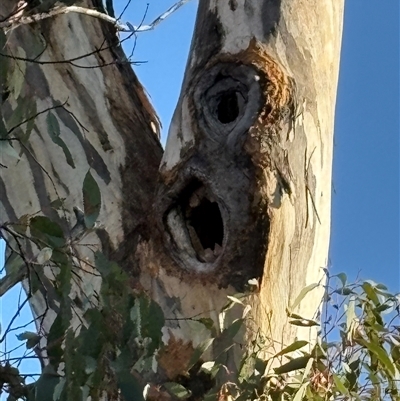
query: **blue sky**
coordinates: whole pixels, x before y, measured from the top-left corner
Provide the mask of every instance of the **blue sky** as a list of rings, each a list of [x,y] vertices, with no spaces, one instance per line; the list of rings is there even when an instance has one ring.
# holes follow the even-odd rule
[[[332,228],[330,254],[330,267],[334,273],[345,271],[353,280],[360,273],[361,277],[385,283],[394,292],[400,291],[399,252],[399,49],[399,0],[347,0],[346,5],[340,76],[336,111],[332,213]],[[193,30],[197,2],[192,0],[154,30],[138,35],[133,60],[148,61],[133,68],[146,88],[163,123],[163,143],[178,98]],[[146,3],[150,2],[145,22],[150,22],[173,4],[174,0],[134,0],[122,19],[135,25],[139,24],[146,9]],[[16,304],[19,289],[15,289],[4,297],[0,306],[4,315],[3,330],[12,305]],[[30,317],[26,310],[19,320],[19,324],[26,323]],[[130,39],[125,46],[128,55],[134,42]],[[126,1],[117,0],[116,8],[121,9]]]

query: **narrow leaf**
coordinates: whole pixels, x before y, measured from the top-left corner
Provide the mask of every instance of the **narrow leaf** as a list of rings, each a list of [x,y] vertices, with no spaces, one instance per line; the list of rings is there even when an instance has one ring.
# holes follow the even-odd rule
[[[242,319],[236,319],[235,321],[222,332],[222,334],[220,335],[229,340],[233,340],[233,339],[239,331],[243,324],[244,320]]]
[[[51,111],[49,111],[47,115],[46,120],[48,131],[52,136],[53,137],[59,137],[61,132],[60,131],[60,127],[59,123],[57,119]]]
[[[67,162],[72,168],[76,168],[74,163],[73,158],[69,149],[63,140],[61,139],[60,134],[61,134],[60,127],[58,120],[51,111],[49,111],[46,119],[48,131],[50,137],[54,143],[60,147],[63,151]]]
[[[4,266],[6,274],[9,275],[16,277],[20,273],[20,269],[24,264],[25,263],[22,258],[18,253],[14,252],[12,252],[5,262],[5,266]]]
[[[58,383],[54,388],[53,399],[53,401],[58,401],[64,388],[65,383],[66,381],[64,377],[62,377]]]
[[[296,308],[308,293],[319,286],[319,284],[318,283],[315,283],[311,284],[302,289],[299,295],[298,295],[293,303],[289,309],[292,311],[296,309]]]
[[[1,115],[0,118],[0,139],[4,139],[7,138],[8,134],[8,129],[7,129],[3,119]],[[1,85],[1,81],[0,83]]]
[[[365,292],[367,296],[375,305],[376,306],[380,305],[380,302],[375,289],[369,282],[364,282],[362,285],[362,287]]]
[[[319,323],[313,320],[309,319],[293,319],[295,320],[290,320],[289,323],[296,326],[304,327],[308,327],[319,326]]]
[[[364,339],[359,339],[358,342],[362,345],[363,345],[370,351],[377,356],[378,359],[391,375],[393,378],[395,375],[396,370],[393,363],[390,359],[385,349],[382,347],[374,343],[365,341]]]
[[[337,389],[340,393],[344,395],[348,395],[348,390],[345,386],[341,380],[338,376],[337,374],[333,373],[333,380],[335,384]]]
[[[0,50],[3,54],[4,52],[3,50],[6,44],[7,40],[6,34],[5,34],[4,30],[0,30]]]
[[[244,306],[244,303],[239,299],[233,296],[229,296],[229,295],[226,297],[234,303],[236,303]]]
[[[196,347],[192,355],[187,368],[188,370],[197,363],[205,351],[210,347],[214,340],[214,338],[210,338],[201,343],[198,347]]]
[[[348,303],[346,310],[346,324],[348,335],[349,336],[350,335],[351,337],[350,329],[354,327],[353,323],[357,317],[356,315],[355,308],[355,298],[353,297],[351,297]]]
[[[293,401],[302,401],[304,397],[307,387],[310,384],[307,382],[301,385],[294,398],[293,397]]]
[[[94,225],[99,215],[101,206],[101,195],[100,190],[97,183],[94,179],[89,170],[86,175],[83,184],[83,196],[85,219],[85,224],[87,228],[92,228]]]
[[[180,399],[184,399],[188,398],[191,394],[191,392],[189,391],[183,386],[177,383],[173,382],[168,382],[164,384],[164,386],[167,390],[178,398]]]
[[[24,83],[25,79],[26,66],[26,62],[22,60],[13,59],[14,66],[12,74],[9,80],[9,86],[10,90],[13,94],[15,99],[18,99]],[[22,58],[26,58],[26,53],[22,47],[17,47],[16,56]]]
[[[305,368],[307,365],[307,363],[310,358],[310,356],[305,356],[297,358],[296,358],[283,365],[279,367],[274,369],[276,374],[281,374]]]
[[[65,245],[65,240],[63,232],[60,226],[56,223],[45,216],[35,216],[30,221],[30,227],[32,236],[36,237],[44,242],[48,245],[51,245],[56,248],[61,247]]]
[[[10,130],[15,127],[21,125],[27,118],[27,114],[29,113],[29,109],[33,106],[30,105],[35,102],[31,98],[25,97],[19,97],[17,100],[17,104],[15,108],[10,115],[9,119],[6,120],[7,128]]]
[[[20,160],[20,157],[18,153],[11,144],[10,141],[6,140],[0,140],[0,154],[1,158],[5,155],[6,155],[14,159]]]
[[[275,357],[287,354],[288,353],[292,352],[301,348],[308,344],[309,344],[309,342],[304,340],[298,340],[283,349],[275,355]]]

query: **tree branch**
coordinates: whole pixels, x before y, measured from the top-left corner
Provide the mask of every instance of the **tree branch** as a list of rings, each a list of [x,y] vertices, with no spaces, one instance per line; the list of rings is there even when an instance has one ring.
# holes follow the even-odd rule
[[[107,14],[95,10],[77,6],[73,6],[55,7],[47,12],[34,14],[29,16],[21,16],[20,14],[0,23],[0,28],[4,28],[8,30],[12,30],[18,27],[18,26],[30,24],[35,22],[59,15],[71,13],[76,13],[91,16],[108,22],[115,26],[116,29],[121,32],[135,33],[147,31],[154,29],[157,25],[190,0],[180,0],[172,6],[165,12],[148,25],[143,25],[135,26],[129,23],[122,24],[116,19]]]
[[[27,275],[27,270],[25,266],[20,266],[17,271],[12,274],[7,274],[2,278],[0,280],[0,297],[1,297],[9,290],[24,279]]]

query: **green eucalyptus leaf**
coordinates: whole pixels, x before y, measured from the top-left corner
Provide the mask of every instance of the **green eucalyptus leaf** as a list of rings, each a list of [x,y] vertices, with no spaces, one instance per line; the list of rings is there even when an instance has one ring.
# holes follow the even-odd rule
[[[46,118],[47,127],[49,132],[54,137],[59,137],[61,133],[60,128],[60,126],[58,120],[55,116],[51,111],[49,111]]]
[[[140,337],[144,338],[148,337],[152,340],[147,347],[147,355],[151,355],[159,346],[161,344],[162,330],[165,321],[163,311],[159,305],[146,296],[141,296],[135,300],[134,305],[131,309],[130,316],[132,321],[137,326]]]
[[[310,358],[310,356],[304,356],[302,357],[296,358],[288,362],[281,366],[274,369],[275,373],[278,374],[282,374],[305,368],[307,365],[307,363]]]
[[[196,347],[192,355],[188,365],[188,370],[196,364],[204,353],[211,345],[214,342],[215,338],[211,338],[204,341]]]
[[[5,157],[3,156],[6,155],[14,159],[20,160],[20,157],[18,153],[12,145],[11,141],[8,140],[0,139],[0,153],[1,157]],[[4,163],[3,159],[2,162]]]
[[[290,311],[294,311],[296,308],[308,293],[321,285],[317,284],[319,283],[314,283],[312,284],[311,284],[302,289],[289,309]]]
[[[4,266],[6,274],[15,277],[19,274],[20,274],[20,270],[22,266],[24,266],[25,263],[21,256],[17,253],[16,252],[12,252],[7,258],[5,262],[5,266]]]
[[[190,391],[180,384],[173,382],[165,382],[163,386],[171,393],[179,399],[185,399],[189,397],[190,397],[191,393]]]
[[[15,99],[17,99],[20,95],[25,79],[26,65],[26,61],[18,59],[13,59],[13,67],[11,75],[8,79],[9,87]],[[22,47],[17,47],[15,54],[16,57],[22,58],[26,58],[26,53]]]
[[[345,287],[347,282],[347,275],[344,273],[340,273],[335,276],[332,277],[336,277],[341,281],[342,287]]]
[[[266,360],[259,358],[255,358],[254,367],[254,369],[258,371],[261,375],[264,375],[267,364],[267,360]]]
[[[122,396],[125,401],[144,401],[143,391],[144,389],[132,375],[127,371],[123,371],[118,374],[118,382],[117,384]]]
[[[336,293],[340,295],[346,296],[356,293],[349,287],[342,287],[342,288],[335,290],[334,293]]]
[[[62,343],[69,325],[69,321],[68,317],[61,313],[59,313],[52,324],[47,338],[47,342],[48,346],[47,351],[49,358],[55,363],[59,363],[61,360],[64,352],[63,350]]]
[[[375,305],[376,306],[380,305],[380,302],[375,289],[369,282],[364,282],[362,285],[362,287],[364,291],[367,296]]]
[[[374,354],[386,369],[392,378],[396,377],[395,376],[396,371],[395,367],[393,363],[390,359],[385,349],[379,344],[367,341],[363,339],[358,339],[359,344],[365,346],[370,352]]]
[[[27,97],[19,97],[17,100],[17,104],[15,108],[12,112],[9,119],[6,122],[8,130],[10,130],[24,123],[30,107],[30,104],[35,102],[33,100]]]
[[[50,137],[54,143],[60,147],[63,151],[67,162],[72,168],[76,168],[74,163],[73,158],[69,149],[65,143],[61,138],[61,132],[59,123],[57,117],[50,111],[49,111],[46,119],[48,131]]]
[[[55,248],[63,247],[65,244],[65,240],[63,232],[60,226],[56,223],[45,216],[37,216],[30,219],[30,227],[32,236],[42,241],[46,244],[54,247]]]
[[[344,395],[348,395],[349,391],[348,390],[342,381],[337,374],[333,373],[333,380],[335,384],[336,388],[340,393]]]
[[[33,348],[37,345],[39,344],[40,340],[40,336],[35,337],[37,338],[32,338],[27,340],[26,344],[26,348],[28,349],[32,349]]]
[[[2,139],[3,139],[7,138],[8,134],[8,130],[6,126],[2,116],[0,114],[0,140],[2,143]]]
[[[1,29],[0,32],[0,52],[3,52],[5,46],[7,41],[7,38],[5,33],[4,30]]]
[[[309,319],[292,319],[294,320],[290,320],[289,323],[296,326],[307,327],[319,326],[319,323],[313,320]]]
[[[53,392],[53,401],[55,401],[59,400],[62,392],[66,383],[66,380],[63,376],[56,385]]]
[[[95,264],[96,268],[102,276],[104,278],[108,276],[111,273],[112,269],[112,262],[111,262],[106,258],[102,252],[97,251],[95,254]]]
[[[56,388],[59,384],[61,379],[59,375],[54,374],[42,373],[42,374],[35,384],[35,399],[38,401],[54,401],[58,400],[54,398],[54,394],[56,390]]]
[[[294,396],[293,401],[302,401],[306,392],[306,390],[309,385],[309,383],[307,382],[302,384],[296,393],[295,398]]]
[[[304,340],[298,340],[283,349],[275,355],[275,357],[287,354],[288,353],[295,351],[303,347],[308,344],[309,344],[309,342]]]
[[[230,325],[221,333],[223,334],[220,335],[229,340],[233,340],[233,339],[237,334],[242,326],[243,326],[244,320],[245,319],[235,319],[237,320],[233,321],[231,325]]]
[[[86,175],[84,180],[82,189],[83,193],[83,197],[85,218],[85,224],[87,228],[92,228],[95,224],[100,212],[101,206],[101,195],[99,187],[97,183],[94,179],[89,170]]]
[[[198,321],[204,325],[208,330],[212,330],[214,326],[214,321],[210,318],[199,318]]]

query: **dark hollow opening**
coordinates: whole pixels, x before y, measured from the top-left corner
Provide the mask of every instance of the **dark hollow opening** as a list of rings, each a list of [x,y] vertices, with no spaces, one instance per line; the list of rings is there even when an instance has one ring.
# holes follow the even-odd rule
[[[223,223],[220,211],[217,202],[212,202],[206,198],[203,198],[198,206],[192,209],[190,214],[189,223],[194,229],[204,250],[208,248],[214,251],[216,243],[217,244],[222,247],[223,237]]]
[[[239,113],[239,106],[237,94],[235,91],[229,91],[221,94],[219,100],[217,108],[217,117],[219,121],[223,124],[227,124],[234,121],[238,117]]]
[[[202,182],[197,179],[192,179],[180,194],[176,200],[175,208],[178,208],[185,230],[177,233],[175,239],[179,248],[183,249],[188,245],[179,244],[182,239],[182,235],[187,236],[186,239],[192,247],[196,256],[197,260],[203,263],[214,263],[223,252],[224,230],[223,220],[219,206],[211,190],[205,186]]]

